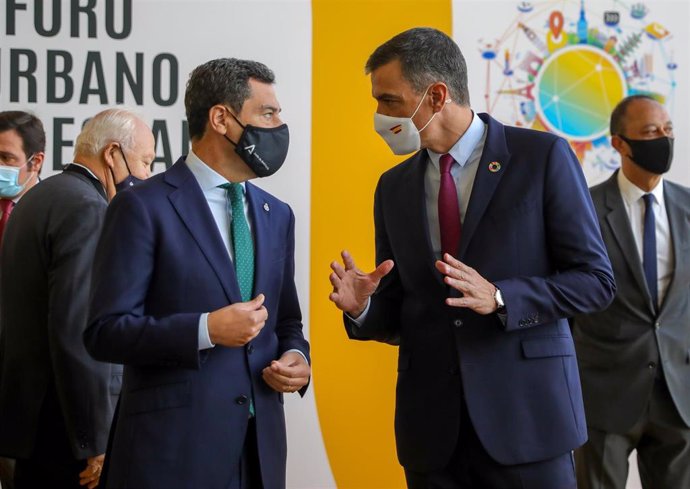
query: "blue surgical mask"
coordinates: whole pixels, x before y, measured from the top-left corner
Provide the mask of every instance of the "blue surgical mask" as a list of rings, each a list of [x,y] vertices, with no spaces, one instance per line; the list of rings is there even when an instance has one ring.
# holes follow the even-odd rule
[[[23,184],[19,184],[19,177],[21,169],[28,164],[33,158],[33,154],[27,161],[27,163],[21,167],[17,167],[0,165],[0,198],[11,199],[23,192],[27,184],[31,178],[30,175]]]

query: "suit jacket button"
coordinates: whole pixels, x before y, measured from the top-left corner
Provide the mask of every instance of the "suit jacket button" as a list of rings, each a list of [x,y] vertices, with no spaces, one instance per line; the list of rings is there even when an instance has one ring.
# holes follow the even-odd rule
[[[83,442],[80,444],[80,448],[85,449],[88,445],[88,444]]]
[[[655,362],[649,362],[648,367],[650,369],[654,369],[656,366]]]
[[[245,395],[240,395],[242,396],[238,396],[235,400],[236,404],[241,405],[245,404],[248,400],[248,397]]]
[[[458,328],[463,326],[463,321],[460,319],[456,319],[453,321],[453,325]]]
[[[254,350],[254,346],[251,344],[249,344],[247,348],[247,352],[248,354],[252,354]]]
[[[655,322],[654,326],[656,329],[660,328],[661,324],[660,326],[660,322]]]

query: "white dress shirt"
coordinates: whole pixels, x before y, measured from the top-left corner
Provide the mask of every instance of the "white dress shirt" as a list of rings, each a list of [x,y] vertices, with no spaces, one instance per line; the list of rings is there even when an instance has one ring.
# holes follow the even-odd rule
[[[663,188],[663,178],[656,187],[650,192],[653,196],[653,208],[655,219],[655,229],[657,260],[657,280],[659,307],[662,302],[672,277],[675,262],[670,232],[670,228],[665,203]],[[617,180],[618,184],[628,217],[641,263],[643,259],[643,240],[645,205],[643,196],[647,193],[632,183],[620,169]]]

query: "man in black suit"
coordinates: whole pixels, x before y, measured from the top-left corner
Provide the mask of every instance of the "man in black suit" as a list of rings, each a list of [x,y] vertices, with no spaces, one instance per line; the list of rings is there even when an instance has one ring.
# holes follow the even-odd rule
[[[662,176],[670,167],[673,155],[673,127],[668,113],[658,102],[646,96],[635,95],[625,98],[612,112],[610,126],[613,146],[621,156],[621,168],[603,183],[592,188],[591,193],[618,287],[614,302],[602,312],[575,317],[573,330],[582,381],[589,440],[576,454],[579,488],[624,489],[628,473],[628,457],[635,448],[643,488],[678,489],[690,486],[690,189],[664,180]]]
[[[16,206],[6,228],[0,259],[0,454],[17,459],[14,479],[17,489],[43,487],[78,488],[80,484],[95,487],[99,478],[106,442],[120,383],[120,367],[94,361],[86,351],[82,338],[87,319],[92,261],[109,198],[115,194],[117,183],[131,183],[132,178],[146,178],[155,155],[154,139],[148,126],[131,112],[111,108],[98,114],[87,123],[76,141],[74,160],[62,173],[47,179],[27,193]]]
[[[45,155],[45,133],[42,122],[35,116],[29,113],[21,111],[2,111],[0,115],[0,244],[1,244],[5,226],[14,207],[24,193],[37,183]],[[13,461],[0,457],[0,483],[4,489],[10,489],[12,485]]]

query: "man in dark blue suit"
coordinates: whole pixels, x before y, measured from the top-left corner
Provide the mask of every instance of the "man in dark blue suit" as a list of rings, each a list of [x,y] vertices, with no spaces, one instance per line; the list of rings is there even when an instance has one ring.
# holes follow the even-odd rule
[[[410,488],[573,489],[576,485],[571,451],[585,441],[587,434],[574,346],[566,318],[580,312],[600,310],[610,302],[616,287],[581,168],[566,141],[547,133],[504,126],[486,114],[476,114],[470,109],[465,61],[457,45],[446,35],[434,29],[418,28],[401,33],[376,49],[366,64],[378,106],[374,126],[396,154],[416,153],[381,176],[375,195],[376,269],[369,275],[358,270],[351,255],[343,251],[344,265],[333,263],[331,300],[345,313],[346,330],[351,338],[400,344],[395,422],[398,456]]]
[[[262,63],[233,59],[217,59],[195,68],[188,81],[185,102],[193,150],[164,173],[112,200],[95,260],[90,325],[84,336],[87,347],[96,359],[125,364],[121,397],[109,442],[103,478],[108,488],[281,488],[285,486],[286,442],[283,393],[299,391],[303,395],[310,377],[309,346],[302,333],[301,315],[294,280],[294,216],[289,206],[246,181],[252,178],[274,174],[286,159],[289,137],[273,87],[274,74]]]

